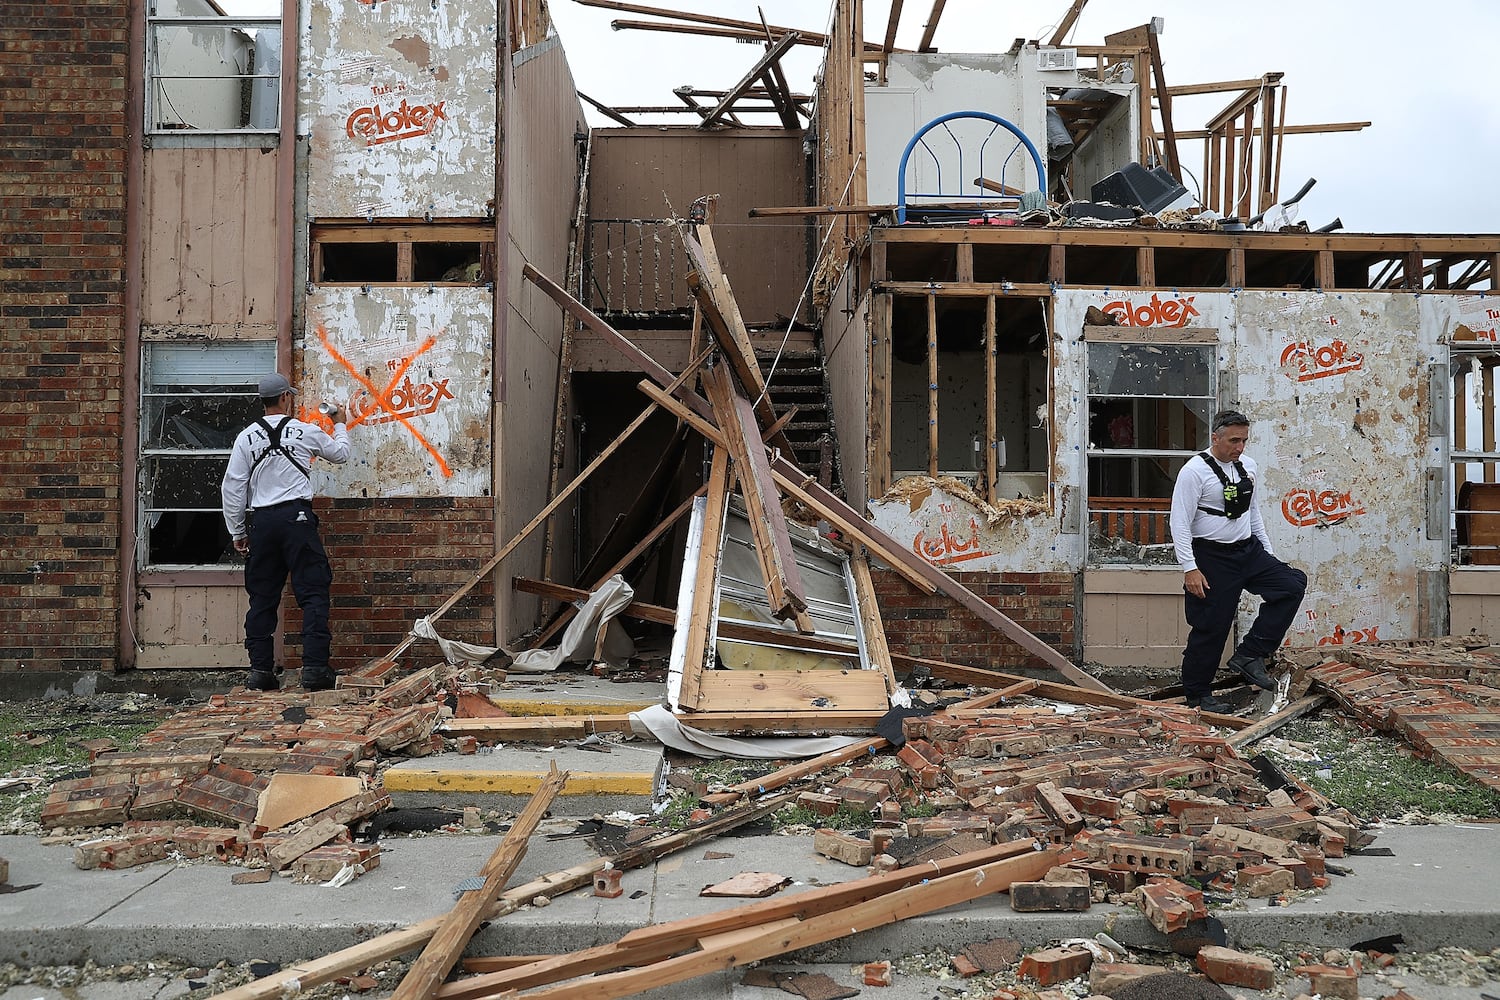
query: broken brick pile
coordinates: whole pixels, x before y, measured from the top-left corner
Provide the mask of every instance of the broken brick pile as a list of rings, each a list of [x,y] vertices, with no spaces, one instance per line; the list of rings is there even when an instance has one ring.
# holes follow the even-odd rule
[[[1490,652],[1446,645],[1399,643],[1341,649],[1304,671],[1314,690],[1327,691],[1345,711],[1373,730],[1401,736],[1422,757],[1442,762],[1492,789],[1500,790],[1500,686],[1500,658]]]
[[[117,826],[119,830],[75,846],[75,864],[82,869],[121,869],[173,857],[210,859],[292,872],[297,881],[325,882],[347,867],[357,875],[379,865],[379,846],[353,844],[350,828],[390,805],[389,795],[373,782],[378,754],[424,755],[442,749],[442,737],[435,733],[441,714],[440,685],[435,668],[417,671],[384,688],[372,689],[364,677],[327,692],[233,693],[213,696],[206,704],[177,714],[143,737],[136,752],[115,752],[107,740],[90,747],[91,776],[56,782],[43,806],[40,821],[48,829]],[[270,783],[270,772],[362,777],[364,791],[281,830],[256,825],[261,794]]]
[[[1327,886],[1325,859],[1368,842],[1357,818],[1291,778],[1283,788],[1267,788],[1258,771],[1190,710],[1171,706],[1130,709],[1077,709],[1019,702],[1010,706],[906,719],[899,769],[865,765],[820,792],[803,793],[799,803],[827,815],[841,805],[874,810],[876,821],[867,835],[820,831],[814,849],[839,860],[884,871],[992,843],[1032,839],[1066,847],[1062,865],[1041,882],[1011,886],[1011,907],[1022,912],[1083,910],[1104,899],[1137,905],[1160,931],[1169,934],[1206,915],[1202,891],[1186,879],[1211,889],[1263,898]],[[900,817],[919,798],[940,810],[932,817]]]

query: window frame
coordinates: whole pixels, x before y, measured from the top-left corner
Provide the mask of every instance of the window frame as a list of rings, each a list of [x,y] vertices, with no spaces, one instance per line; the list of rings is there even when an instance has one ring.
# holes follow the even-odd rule
[[[1500,484],[1500,404],[1496,390],[1496,370],[1500,368],[1500,341],[1475,339],[1450,341],[1448,363],[1451,398],[1447,429],[1450,525],[1448,552],[1453,565],[1468,570],[1500,566],[1500,539],[1476,545],[1464,538],[1474,527],[1468,523],[1469,514],[1494,518],[1500,524],[1500,514],[1492,514],[1484,508],[1469,508],[1460,502],[1465,485],[1471,483],[1482,486]],[[1478,400],[1474,414],[1478,419],[1471,422],[1468,401],[1475,393],[1468,383],[1476,369],[1474,362],[1486,357],[1493,359],[1493,364],[1478,364]],[[1476,429],[1482,445],[1476,450],[1459,445],[1468,441]],[[1482,561],[1475,561],[1472,554],[1477,550],[1489,553]],[[1476,475],[1471,477],[1466,469],[1476,465]]]
[[[144,62],[145,97],[143,111],[145,133],[153,138],[197,136],[234,136],[255,137],[278,136],[282,127],[283,71],[288,55],[283,19],[278,15],[157,15],[154,2],[146,14]],[[161,70],[161,30],[171,28],[204,28],[229,31],[275,30],[279,38],[276,70],[269,73],[252,72],[223,75],[164,74]],[[163,103],[162,84],[175,81],[191,86],[194,81],[232,81],[248,81],[252,87],[256,81],[271,81],[275,84],[274,123],[266,127],[205,128],[184,124],[167,124],[158,111]],[[171,109],[171,97],[165,96],[165,105]],[[174,112],[172,118],[182,117]]]
[[[1182,449],[1097,447],[1090,431],[1095,399],[1208,401],[1210,413],[1218,408],[1221,379],[1216,356],[1221,347],[1218,328],[1196,327],[1170,328],[1085,325],[1083,332],[1084,351],[1083,368],[1084,383],[1082,425],[1083,437],[1084,523],[1091,526],[1097,518],[1104,524],[1114,519],[1149,540],[1122,539],[1140,547],[1170,545],[1169,506],[1160,504],[1161,497],[1123,497],[1096,493],[1090,465],[1097,460],[1118,459],[1143,460],[1162,458],[1188,460],[1202,448]],[[1211,353],[1208,369],[1209,383],[1206,395],[1164,395],[1157,393],[1135,395],[1097,394],[1090,389],[1094,345],[1127,345],[1207,348]],[[1100,562],[1095,546],[1088,543],[1092,532],[1085,530],[1086,566],[1155,565],[1148,561]],[[1154,500],[1155,504],[1125,505],[1096,505],[1096,501],[1121,499]],[[1104,536],[1113,539],[1123,538],[1119,535]]]
[[[250,340],[152,341],[142,342],[138,391],[138,423],[136,502],[138,520],[136,562],[139,571],[153,573],[201,570],[238,569],[242,563],[151,562],[151,532],[161,515],[192,514],[212,514],[222,519],[221,506],[207,507],[158,506],[152,503],[151,475],[159,462],[182,458],[191,461],[216,460],[217,482],[221,480],[232,450],[232,435],[229,446],[196,448],[154,445],[146,422],[153,409],[151,400],[181,398],[188,393],[155,391],[155,369],[150,356],[154,349],[192,347],[210,351],[217,347],[260,347],[266,355],[264,360],[256,357],[257,371],[279,370],[277,341],[273,339]],[[253,372],[236,370],[222,373],[230,378],[245,378],[243,392],[215,391],[198,394],[206,397],[225,398],[243,397],[255,404],[258,400]],[[235,427],[232,434],[237,435],[242,428]]]

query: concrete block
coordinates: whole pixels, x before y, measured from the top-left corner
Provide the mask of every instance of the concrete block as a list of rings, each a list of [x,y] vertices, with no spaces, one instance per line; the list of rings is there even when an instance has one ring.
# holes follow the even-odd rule
[[[1196,957],[1196,966],[1211,980],[1222,985],[1233,985],[1262,991],[1271,989],[1275,983],[1275,965],[1270,959],[1219,946],[1203,946]]]

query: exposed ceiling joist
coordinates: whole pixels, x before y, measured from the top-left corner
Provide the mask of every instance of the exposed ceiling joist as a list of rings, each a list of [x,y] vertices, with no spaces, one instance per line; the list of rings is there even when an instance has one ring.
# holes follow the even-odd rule
[[[923,52],[935,51],[932,45],[933,38],[937,29],[945,4],[946,0],[934,0],[932,9],[924,28],[923,34],[918,46],[918,51]]]
[[[711,128],[730,108],[738,98],[748,91],[796,42],[800,36],[794,31],[784,35],[768,48],[766,52],[736,85],[728,91],[718,104],[705,118],[699,127],[703,129]],[[795,123],[791,127],[797,127]]]
[[[1053,34],[1049,40],[1047,45],[1054,47],[1062,45],[1064,41],[1076,22],[1088,0],[1075,0],[1058,24]]]

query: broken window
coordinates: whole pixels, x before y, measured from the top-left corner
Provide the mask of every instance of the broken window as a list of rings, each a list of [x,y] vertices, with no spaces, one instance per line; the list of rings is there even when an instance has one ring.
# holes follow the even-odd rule
[[[146,567],[240,563],[224,524],[221,511],[220,487],[235,435],[263,412],[253,380],[257,374],[276,370],[275,342],[146,343],[143,351],[140,444],[141,559]]]
[[[477,285],[494,283],[494,223],[483,220],[460,220],[417,224],[401,223],[338,224],[312,226],[311,236],[311,279],[317,284],[377,284]]]
[[[267,5],[249,0],[157,0],[148,12],[147,51],[148,83],[146,105],[148,132],[159,133],[179,131],[269,133],[279,132],[282,32],[280,16],[261,16]]]
[[[1458,328],[1476,339],[1456,340],[1450,345],[1449,363],[1452,403],[1450,430],[1450,459],[1452,463],[1453,557],[1455,564],[1500,565],[1500,445],[1497,441],[1496,367],[1500,365],[1500,343],[1479,337],[1495,335],[1493,330],[1470,331],[1466,326]]]
[[[891,382],[892,411],[890,457],[893,476],[950,476],[966,482],[987,500],[1042,496],[1046,491],[1049,453],[1046,423],[1049,377],[1045,314],[1046,300],[1036,298],[932,295],[899,297],[893,300]]]
[[[1217,331],[1200,329],[1168,330],[1085,326],[1088,372],[1087,433],[1089,555],[1091,563],[1171,563],[1170,505],[1176,477],[1185,462],[1206,446],[1212,413],[1216,405],[1216,367]]]

